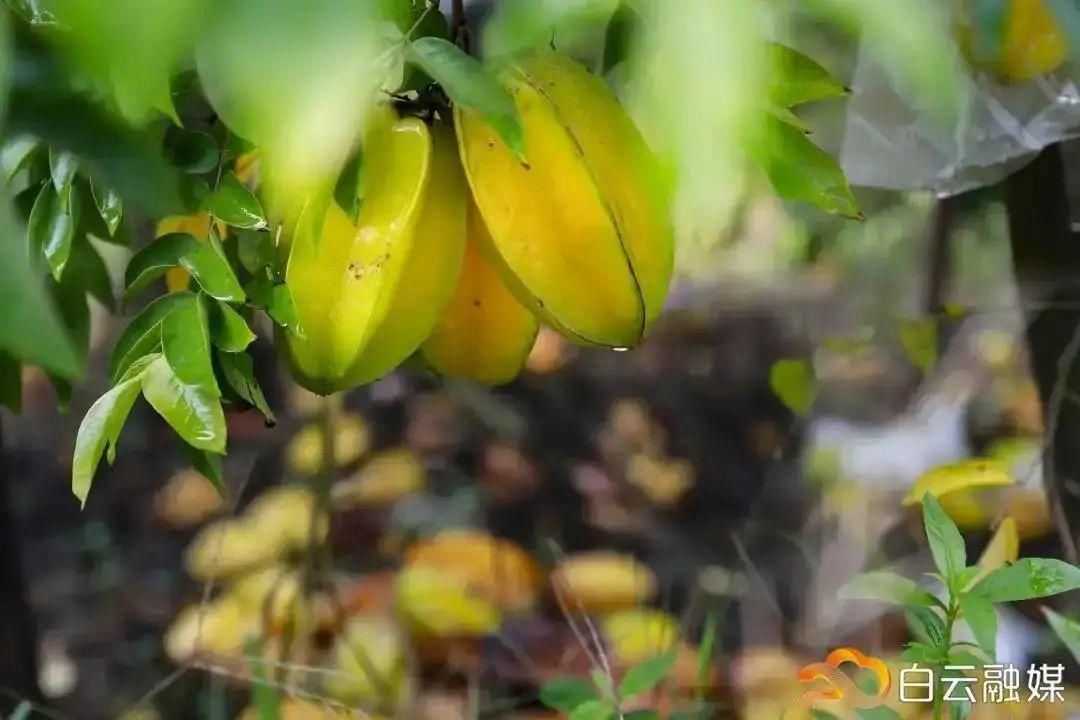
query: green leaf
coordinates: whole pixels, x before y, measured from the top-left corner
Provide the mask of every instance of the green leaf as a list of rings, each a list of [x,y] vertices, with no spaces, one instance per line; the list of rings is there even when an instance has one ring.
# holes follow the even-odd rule
[[[778,44],[771,44],[769,48],[770,56],[773,66],[772,83],[768,93],[772,103],[784,108],[818,100],[843,96],[847,94],[846,88],[840,83],[820,64],[808,56],[792,48]]]
[[[141,377],[133,377],[115,386],[99,398],[88,410],[79,427],[76,439],[72,465],[72,491],[84,506],[90,489],[95,471],[107,447],[114,448],[127,417],[140,390]]]
[[[596,700],[590,700],[578,706],[569,713],[569,720],[609,720],[617,716],[615,711],[609,704]]]
[[[971,593],[966,593],[959,596],[959,606],[964,619],[971,630],[980,648],[993,660],[996,654],[997,617],[994,605],[982,597]]]
[[[231,302],[241,302],[245,300],[246,295],[230,265],[215,231],[212,227],[207,241],[199,244],[196,249],[181,258],[181,265],[190,272],[192,276],[206,294],[216,299]]]
[[[672,651],[645,660],[629,669],[619,684],[618,697],[624,700],[629,699],[652,689],[669,675],[677,658],[676,652]]]
[[[9,408],[12,412],[17,413],[21,412],[22,389],[22,364],[9,353],[0,351],[0,404]]]
[[[42,147],[35,137],[28,135],[19,135],[6,140],[0,145],[0,169],[3,182],[8,183],[24,168],[32,161],[38,150]]]
[[[262,659],[261,641],[252,641],[247,648],[247,655],[250,659],[252,680],[251,702],[257,713],[258,720],[281,720],[281,697],[278,688],[270,679],[267,672],[266,665]]]
[[[77,161],[75,156],[69,152],[55,150],[50,147],[49,152],[49,162],[51,179],[57,194],[66,198],[71,188],[77,169]]]
[[[162,319],[161,330],[163,354],[178,380],[184,384],[196,387],[213,397],[220,398],[220,393],[213,370],[210,339],[206,309],[201,296],[186,293],[184,302],[179,304]]]
[[[1075,566],[1057,559],[1035,558],[1024,558],[1011,565],[996,569],[975,585],[969,592],[981,596],[992,603],[1011,602],[1051,596],[1080,588],[1080,570]]]
[[[176,308],[190,301],[191,293],[179,292],[162,296],[149,303],[128,325],[115,343],[109,361],[109,375],[111,382],[116,383],[119,379],[135,361],[160,349],[161,343],[160,325],[163,319]]]
[[[954,523],[941,506],[937,499],[928,493],[923,496],[922,504],[925,532],[935,564],[948,585],[952,589],[956,588],[962,572],[966,566],[966,550],[962,536]]]
[[[259,278],[248,284],[247,289],[253,306],[264,309],[274,322],[281,326],[289,329],[298,335],[303,335],[291,290],[285,283],[274,283],[266,279]]]
[[[855,576],[839,589],[838,596],[845,599],[877,600],[902,605],[932,606],[937,604],[936,598],[926,590],[913,581],[897,574],[884,571],[872,571]]]
[[[793,412],[801,417],[808,415],[818,393],[818,382],[812,365],[809,360],[794,358],[784,358],[775,362],[770,369],[769,376],[770,387],[781,402]]]
[[[860,720],[901,720],[901,716],[896,711],[889,707],[884,705],[879,705],[871,708],[856,708],[856,714]]]
[[[915,636],[930,645],[940,647],[945,646],[947,632],[944,620],[941,616],[929,608],[921,606],[905,608],[905,617],[909,627]]]
[[[9,717],[9,720],[27,720],[31,715],[33,708],[33,704],[26,700],[22,700]]]
[[[810,203],[825,212],[856,218],[861,216],[848,182],[835,158],[815,145],[799,130],[778,120],[770,119],[767,123],[764,142],[758,147],[752,148],[755,158],[765,171],[777,195],[786,200]]]
[[[140,377],[148,366],[163,356],[161,352],[153,352],[139,358],[130,364],[120,377],[117,384],[124,382],[134,377]]]
[[[933,318],[925,319],[908,319],[902,318],[897,320],[898,331],[901,344],[909,360],[922,372],[927,372],[934,364],[938,357],[938,335],[937,324]]]
[[[101,187],[100,183],[91,182],[91,190],[95,205],[101,218],[104,222],[110,237],[114,237],[123,215],[123,207],[121,198],[114,190],[108,187]]]
[[[45,183],[36,199],[28,221],[27,231],[29,243],[32,252],[42,252],[47,261],[54,278],[59,280],[68,261],[77,223],[77,219],[71,211],[79,206],[66,202],[55,190],[52,184]]]
[[[209,133],[198,131],[185,131],[173,128],[167,135],[165,145],[166,155],[172,164],[182,171],[191,174],[200,174],[209,172],[218,166],[220,154],[217,140]]]
[[[239,230],[237,238],[237,252],[240,263],[248,272],[257,276],[263,268],[274,268],[277,263],[277,253],[271,236],[266,232],[247,230]]]
[[[226,426],[223,412],[219,399],[203,388],[186,384],[178,379],[167,361],[162,357],[149,364],[142,377],[142,387],[145,398],[185,442],[198,449],[219,454],[224,454],[226,443]]]
[[[222,497],[226,497],[226,490],[223,478],[222,456],[216,454],[212,454],[193,447],[185,442],[182,446],[186,456],[194,469],[211,481]]]
[[[129,261],[125,273],[125,300],[129,300],[157,279],[165,274],[168,270],[181,264],[181,258],[199,249],[201,244],[193,235],[186,233],[170,233],[155,239],[135,253]]]
[[[250,356],[245,353],[236,353],[218,352],[218,360],[223,374],[229,386],[246,402],[257,409],[263,416],[268,427],[276,424],[276,419],[267,402],[258,381],[255,376],[253,362]]]
[[[519,115],[513,100],[510,95],[493,74],[479,62],[448,41],[433,37],[418,39],[410,44],[409,58],[442,86],[447,95],[455,105],[477,112],[519,158],[524,159],[524,137]]]
[[[113,283],[104,260],[89,238],[86,234],[76,236],[72,246],[69,264],[78,269],[79,273],[74,276],[74,281],[111,312],[115,310],[116,303],[113,291]]]
[[[941,648],[933,647],[922,642],[910,642],[902,653],[902,657],[905,661],[924,664],[940,664],[946,659]]]
[[[230,172],[223,176],[217,189],[202,200],[202,209],[207,211],[216,218],[229,225],[241,228],[258,229],[266,226],[262,206],[252,192]]]
[[[1080,623],[1059,614],[1045,606],[1042,611],[1052,629],[1076,661],[1080,664]]]
[[[214,345],[227,353],[237,353],[243,351],[255,338],[245,319],[229,305],[220,301],[212,301],[209,306],[210,333]]]
[[[539,693],[540,699],[547,707],[564,712],[569,712],[588,701],[597,699],[596,690],[591,683],[583,679],[575,677],[563,677],[549,681],[542,686]]]

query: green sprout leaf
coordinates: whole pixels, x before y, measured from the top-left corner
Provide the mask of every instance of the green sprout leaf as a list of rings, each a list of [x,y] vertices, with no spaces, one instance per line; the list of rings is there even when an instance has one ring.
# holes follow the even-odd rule
[[[1080,664],[1080,624],[1076,621],[1063,616],[1048,608],[1043,607],[1042,611],[1052,629],[1076,661]]]
[[[872,571],[855,576],[839,589],[838,594],[839,598],[870,600],[875,600],[902,605],[935,606],[938,601],[931,593],[908,578],[886,571]]]
[[[981,596],[970,593],[965,593],[959,597],[959,606],[964,619],[971,630],[980,648],[993,660],[996,653],[997,615],[993,604]]]
[[[1024,558],[1011,565],[999,568],[988,575],[980,581],[970,590],[970,594],[976,594],[993,603],[1011,602],[1051,596],[1080,588],[1080,570],[1075,566],[1057,559],[1033,558]]]
[[[935,564],[950,588],[955,588],[961,573],[966,566],[966,550],[962,536],[954,523],[931,493],[926,493],[922,501],[924,522],[926,535]]]
[[[578,706],[569,713],[570,720],[609,720],[616,716],[615,710],[607,703],[597,700],[590,700]]]
[[[557,678],[544,684],[540,690],[540,699],[547,707],[564,712],[569,712],[589,701],[597,699],[596,690],[591,683],[583,679],[574,677],[567,677],[563,678]]]
[[[95,472],[102,456],[109,447],[110,458],[123,426],[140,391],[141,377],[135,376],[115,386],[99,398],[90,408],[80,424],[76,439],[72,467],[72,491],[84,506]]]
[[[619,684],[618,695],[621,699],[629,699],[652,689],[670,674],[677,657],[676,652],[672,651],[645,660],[629,669]]]
[[[905,615],[908,625],[916,637],[930,645],[939,647],[945,644],[947,632],[944,620],[940,615],[929,608],[920,606],[906,608]]]
[[[769,376],[770,388],[786,407],[801,417],[808,415],[818,394],[818,382],[810,361],[796,358],[785,358],[775,362],[770,369]]]
[[[409,58],[441,85],[454,104],[479,113],[488,124],[519,158],[524,158],[524,139],[520,118],[513,100],[510,95],[493,74],[477,60],[446,40],[435,37],[419,38],[410,44]]]
[[[177,377],[164,357],[160,357],[147,366],[142,377],[142,386],[144,397],[184,441],[197,449],[219,454],[224,454],[226,443],[226,427],[224,415],[219,399],[204,388],[186,384]]]

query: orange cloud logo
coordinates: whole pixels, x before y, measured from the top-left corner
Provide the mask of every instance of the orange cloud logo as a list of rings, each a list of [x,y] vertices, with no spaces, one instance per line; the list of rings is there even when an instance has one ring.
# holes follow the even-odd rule
[[[804,714],[819,701],[845,701],[851,708],[864,709],[877,706],[883,701],[888,692],[891,682],[890,673],[887,666],[879,659],[864,654],[854,648],[844,647],[832,651],[823,662],[810,663],[800,670],[797,677],[798,681],[803,684],[824,681],[829,686],[825,689],[806,690],[795,704],[794,708]],[[877,680],[877,693],[869,694],[860,689],[851,678],[839,668],[845,663],[851,663],[862,669],[871,671]]]

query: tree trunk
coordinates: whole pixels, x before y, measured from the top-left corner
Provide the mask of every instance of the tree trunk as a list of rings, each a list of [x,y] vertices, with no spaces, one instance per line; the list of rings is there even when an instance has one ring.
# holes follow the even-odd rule
[[[1014,271],[1021,293],[1031,367],[1041,399],[1045,432],[1043,463],[1047,494],[1066,557],[1075,564],[1080,534],[1080,406],[1075,369],[1080,351],[1080,239],[1072,232],[1064,164],[1060,146],[1053,145],[1043,150],[1034,161],[1008,179],[1005,188]]]

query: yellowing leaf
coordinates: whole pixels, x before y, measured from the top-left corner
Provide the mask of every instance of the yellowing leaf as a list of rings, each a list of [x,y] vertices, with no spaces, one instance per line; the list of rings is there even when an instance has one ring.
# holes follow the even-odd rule
[[[783,404],[798,416],[807,416],[818,394],[818,382],[811,363],[806,359],[786,358],[775,362],[770,369],[769,378],[770,387]]]
[[[930,493],[935,497],[940,497],[963,489],[981,487],[997,487],[1010,485],[1014,481],[1012,476],[1007,470],[1005,465],[998,461],[984,458],[976,458],[933,468],[920,476],[902,502],[904,506],[918,505],[926,493]]]
[[[1019,554],[1019,539],[1016,522],[1012,517],[1006,517],[1001,523],[980,557],[978,562],[979,572],[967,586],[970,587],[994,570],[1017,561]]]

